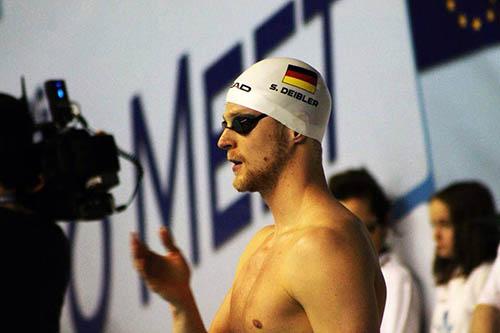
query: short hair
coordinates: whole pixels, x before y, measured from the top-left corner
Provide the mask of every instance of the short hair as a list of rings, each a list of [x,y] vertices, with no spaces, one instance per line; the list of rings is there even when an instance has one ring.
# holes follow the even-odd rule
[[[483,184],[477,181],[465,181],[454,183],[439,191],[432,196],[430,200],[441,200],[449,210],[451,223],[454,229],[454,253],[453,258],[443,258],[435,255],[433,267],[434,277],[438,285],[447,283],[454,275],[458,269],[466,277],[477,267],[485,262],[492,261],[496,256],[500,236],[499,231],[498,217],[495,217],[496,211],[493,197],[489,189]]]
[[[391,205],[391,203],[385,193],[372,175],[364,168],[360,168],[358,169],[350,169],[332,176],[329,180],[329,188],[334,197],[339,200],[345,200],[351,198],[361,198],[369,200],[371,210],[377,218],[379,224],[385,227],[389,225],[388,215]]]
[[[33,139],[34,124],[25,102],[10,95],[0,93],[0,154],[2,161],[0,164],[0,185],[8,189],[15,189],[19,191],[23,191],[35,185],[37,180],[39,163],[36,161]]]

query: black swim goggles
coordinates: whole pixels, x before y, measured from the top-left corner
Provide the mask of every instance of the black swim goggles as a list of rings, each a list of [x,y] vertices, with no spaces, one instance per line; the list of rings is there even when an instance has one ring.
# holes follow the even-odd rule
[[[222,120],[222,125],[223,129],[229,129],[233,130],[238,133],[244,135],[248,134],[255,128],[259,121],[267,116],[266,114],[262,114],[256,117],[250,116],[237,116],[232,119],[232,125],[233,126],[229,127],[226,120]]]

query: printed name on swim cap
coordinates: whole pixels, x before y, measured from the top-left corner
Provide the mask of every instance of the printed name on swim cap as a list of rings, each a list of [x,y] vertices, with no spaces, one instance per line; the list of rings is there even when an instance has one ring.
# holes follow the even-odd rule
[[[288,96],[292,97],[305,103],[313,106],[316,107],[318,106],[319,102],[313,98],[292,89],[290,89],[286,87],[281,87],[281,89],[279,89],[279,92]],[[271,85],[268,90],[277,91],[278,91],[278,85],[276,84],[271,84]]]

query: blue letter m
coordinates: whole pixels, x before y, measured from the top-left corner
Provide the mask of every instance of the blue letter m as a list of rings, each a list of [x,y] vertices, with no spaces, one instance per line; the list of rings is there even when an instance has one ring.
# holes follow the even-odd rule
[[[177,82],[177,92],[174,113],[173,132],[169,141],[172,148],[168,159],[169,163],[166,189],[162,186],[159,175],[155,156],[147,128],[142,105],[139,97],[135,96],[132,101],[133,113],[133,140],[135,155],[142,161],[147,162],[146,172],[149,172],[153,186],[156,202],[161,214],[162,225],[169,226],[172,210],[173,195],[175,191],[177,169],[178,147],[180,143],[179,131],[183,126],[187,151],[186,169],[188,178],[189,206],[191,238],[191,258],[195,265],[199,261],[197,226],[197,218],[194,165],[191,125],[191,112],[189,90],[187,55],[180,59]],[[141,237],[145,238],[145,214],[143,190],[141,186],[138,193],[138,213],[139,231]]]

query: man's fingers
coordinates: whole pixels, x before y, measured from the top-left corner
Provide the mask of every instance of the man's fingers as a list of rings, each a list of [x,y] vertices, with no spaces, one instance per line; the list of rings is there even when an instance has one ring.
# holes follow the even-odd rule
[[[137,233],[135,232],[131,232],[130,235],[130,245],[132,253],[133,258],[145,257],[147,254],[149,250],[147,246],[140,240]]]
[[[176,246],[175,244],[171,233],[170,230],[165,227],[161,227],[159,231],[159,235],[162,242],[166,249],[171,252],[179,252],[179,250]]]
[[[143,259],[135,259],[133,262],[135,268],[138,273],[143,277],[145,276],[145,260]]]
[[[146,251],[145,247],[138,237],[137,233],[131,231],[130,236],[130,245],[133,262],[134,267],[139,274],[143,277],[145,276],[145,261]]]
[[[135,232],[130,232],[130,244],[132,255],[134,259],[141,258],[145,258],[152,253],[146,244],[142,242],[139,238],[138,234]],[[179,252],[179,250],[175,244],[171,232],[167,228],[161,227],[159,231],[159,236],[162,243],[166,249],[170,252]]]

